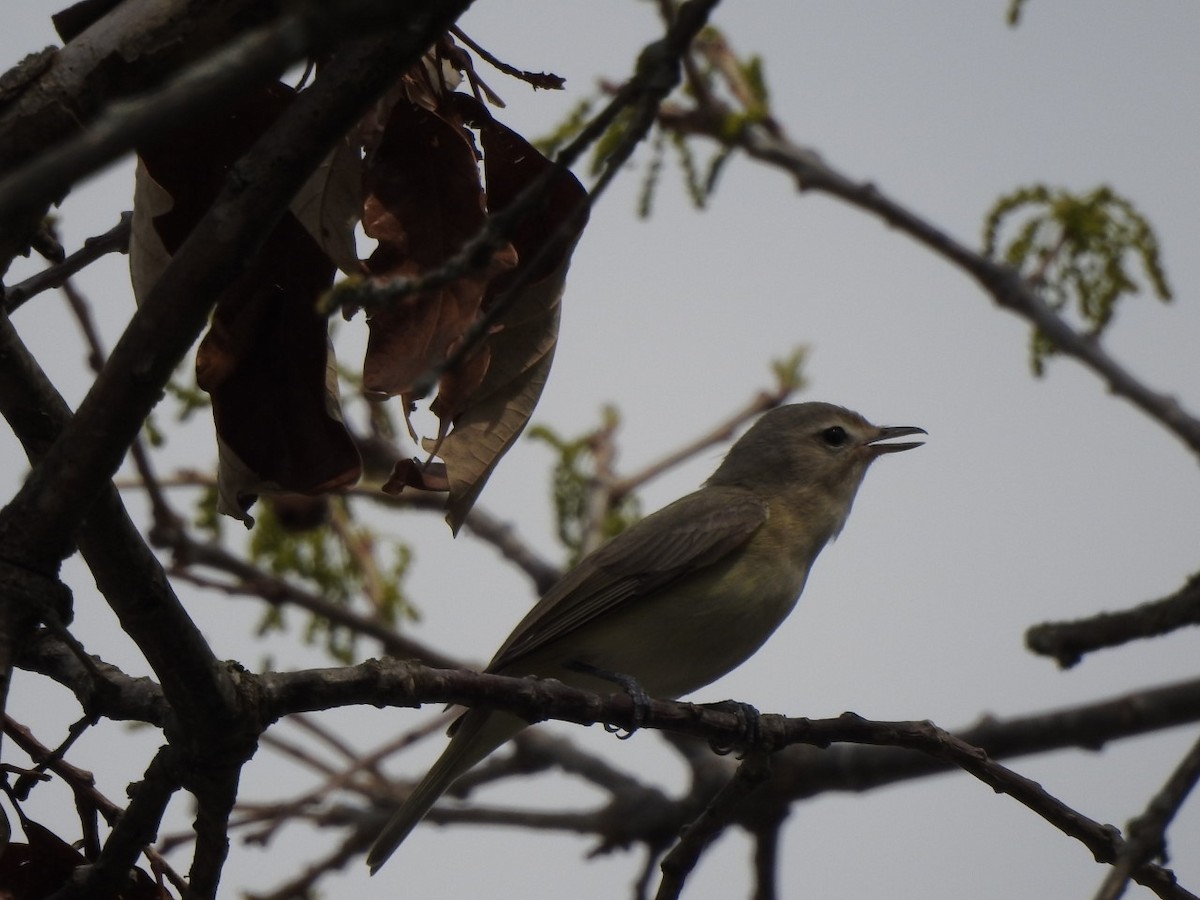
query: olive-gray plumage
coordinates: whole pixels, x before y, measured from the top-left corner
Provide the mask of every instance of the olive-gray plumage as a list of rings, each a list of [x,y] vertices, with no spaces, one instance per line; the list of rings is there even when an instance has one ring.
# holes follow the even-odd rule
[[[914,448],[918,443],[878,443],[887,439],[925,432],[917,427],[876,427],[855,412],[827,403],[802,403],[769,410],[739,439],[703,487],[638,522],[586,558],[554,585],[520,622],[496,654],[486,671],[503,675],[551,677],[578,687],[608,691],[612,684],[576,670],[581,665],[632,677],[652,696],[674,699],[707,685],[745,661],[767,640],[796,604],[817,554],[842,530],[867,467],[882,454]],[[451,783],[529,724],[516,715],[481,708],[467,711],[454,725],[450,745],[385,827],[367,856],[371,872],[376,872]]]

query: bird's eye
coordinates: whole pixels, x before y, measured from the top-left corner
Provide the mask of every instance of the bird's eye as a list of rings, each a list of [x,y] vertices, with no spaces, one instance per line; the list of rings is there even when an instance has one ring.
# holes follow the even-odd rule
[[[825,444],[830,447],[835,448],[843,446],[848,441],[848,435],[844,428],[840,426],[833,426],[826,429],[821,433],[821,437]]]

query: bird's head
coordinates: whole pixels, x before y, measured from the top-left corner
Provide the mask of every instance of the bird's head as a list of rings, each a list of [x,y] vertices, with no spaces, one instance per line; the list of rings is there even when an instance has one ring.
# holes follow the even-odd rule
[[[764,414],[732,447],[708,484],[740,486],[765,494],[780,493],[803,495],[809,504],[818,504],[833,517],[835,535],[840,530],[867,469],[877,457],[918,447],[922,442],[889,442],[896,438],[927,432],[916,426],[876,426],[854,411],[828,403],[810,402],[779,407]]]

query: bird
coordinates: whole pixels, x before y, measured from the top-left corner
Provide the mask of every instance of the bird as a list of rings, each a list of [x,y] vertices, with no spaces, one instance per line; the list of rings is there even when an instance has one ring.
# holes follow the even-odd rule
[[[580,561],[543,595],[504,641],[485,671],[493,674],[547,678],[592,691],[606,691],[614,681],[663,699],[675,699],[704,687],[743,663],[761,647],[796,605],[816,556],[844,527],[858,489],[870,464],[880,456],[920,447],[922,442],[889,442],[896,438],[928,432],[916,426],[874,426],[858,413],[830,403],[804,402],[769,409],[734,443],[712,476],[696,491],[643,518]],[[465,711],[451,726],[448,747],[381,830],[365,861],[374,875],[454,781],[530,724],[516,714],[480,707]]]

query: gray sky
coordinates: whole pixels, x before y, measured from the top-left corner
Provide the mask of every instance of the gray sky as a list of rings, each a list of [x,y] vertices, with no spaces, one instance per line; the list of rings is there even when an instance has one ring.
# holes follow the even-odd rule
[[[811,348],[808,397],[845,404],[884,424],[920,424],[931,432],[926,448],[883,461],[870,473],[844,535],[818,562],[798,610],[760,654],[697,699],[739,698],[767,711],[816,717],[852,710],[870,718],[931,718],[945,727],[1076,703],[1195,675],[1196,632],[1100,654],[1067,673],[1022,649],[1028,624],[1132,605],[1174,591],[1197,567],[1200,503],[1196,461],[1177,441],[1073,363],[1053,360],[1042,382],[1028,374],[1026,325],[993,308],[973,283],[880,223],[826,198],[799,195],[782,174],[736,159],[708,212],[693,212],[669,164],[649,223],[634,218],[640,165],[599,206],[574,258],[555,368],[535,419],[572,435],[593,426],[604,403],[620,406],[623,471],[636,470],[737,408],[770,379],[768,361],[803,343]],[[763,55],[776,116],[791,136],[851,175],[869,180],[970,245],[979,242],[984,213],[996,196],[1036,180],[1081,191],[1106,182],[1131,199],[1158,229],[1175,304],[1138,297],[1120,309],[1106,346],[1144,380],[1200,410],[1196,233],[1200,231],[1198,6],[1187,2],[1058,4],[1031,0],[1019,30],[1004,26],[1005,3],[930,3],[723,4],[714,19],[740,52]],[[1089,897],[1105,873],[1083,848],[970,777],[955,774],[856,797],[827,797],[795,809],[784,838],[782,896]],[[641,859],[627,854],[586,862],[587,841],[498,830],[422,827],[374,880],[358,869],[325,886],[332,897],[497,897],[623,898]],[[543,133],[601,77],[621,79],[658,28],[651,3],[516,0],[477,4],[462,24],[472,37],[514,65],[565,75],[567,94],[533,93],[499,75],[483,76],[510,102],[502,121],[530,137]],[[416,542],[417,564],[409,587],[426,615],[415,633],[462,657],[485,660],[532,600],[526,584],[468,537],[454,542],[435,516],[382,518],[381,528]],[[1012,764],[1089,817],[1123,826],[1167,776],[1197,730],[1190,728],[1115,745],[1098,754],[1061,753]],[[499,469],[480,502],[511,519],[544,554],[556,554],[547,500],[549,453],[522,442]],[[46,295],[19,312],[13,321],[73,401],[85,390],[84,353],[60,301]],[[323,662],[278,641],[260,646],[243,637],[254,604],[190,592],[188,602],[222,656],[295,667]],[[329,842],[293,827],[264,851],[235,843],[224,887],[268,890]],[[129,202],[129,166],[122,166],[72,195],[62,212],[67,248],[112,225]],[[565,729],[634,773],[681,788],[684,774],[653,734],[620,744],[597,730]],[[688,900],[744,896],[749,879],[747,841],[727,835],[690,882]],[[121,664],[130,650],[78,565],[68,567],[89,649]],[[133,306],[120,260],[108,259],[83,281],[111,343]],[[7,0],[0,65],[54,40],[42,2]],[[14,717],[45,723],[47,741],[78,713],[61,690],[21,678],[10,702]],[[329,716],[364,750],[432,713],[371,709]],[[132,755],[101,765],[106,731],[99,729],[72,755],[75,763],[100,769],[101,788],[116,800],[146,762]],[[264,749],[246,773],[247,797],[266,800],[297,790],[307,777]],[[1193,803],[1172,831],[1173,863],[1185,887],[1200,890],[1200,813]],[[596,800],[587,790],[540,780],[479,796],[480,801],[548,805],[563,795],[583,808]],[[647,511],[697,486],[720,458],[716,450],[647,487]],[[159,467],[207,466],[215,457],[210,428],[196,427],[169,448]],[[0,465],[10,492],[25,465],[14,439],[0,434]],[[415,776],[441,745],[437,740],[394,770]],[[189,805],[179,801],[171,827],[184,827]],[[361,322],[341,329],[350,347]]]

